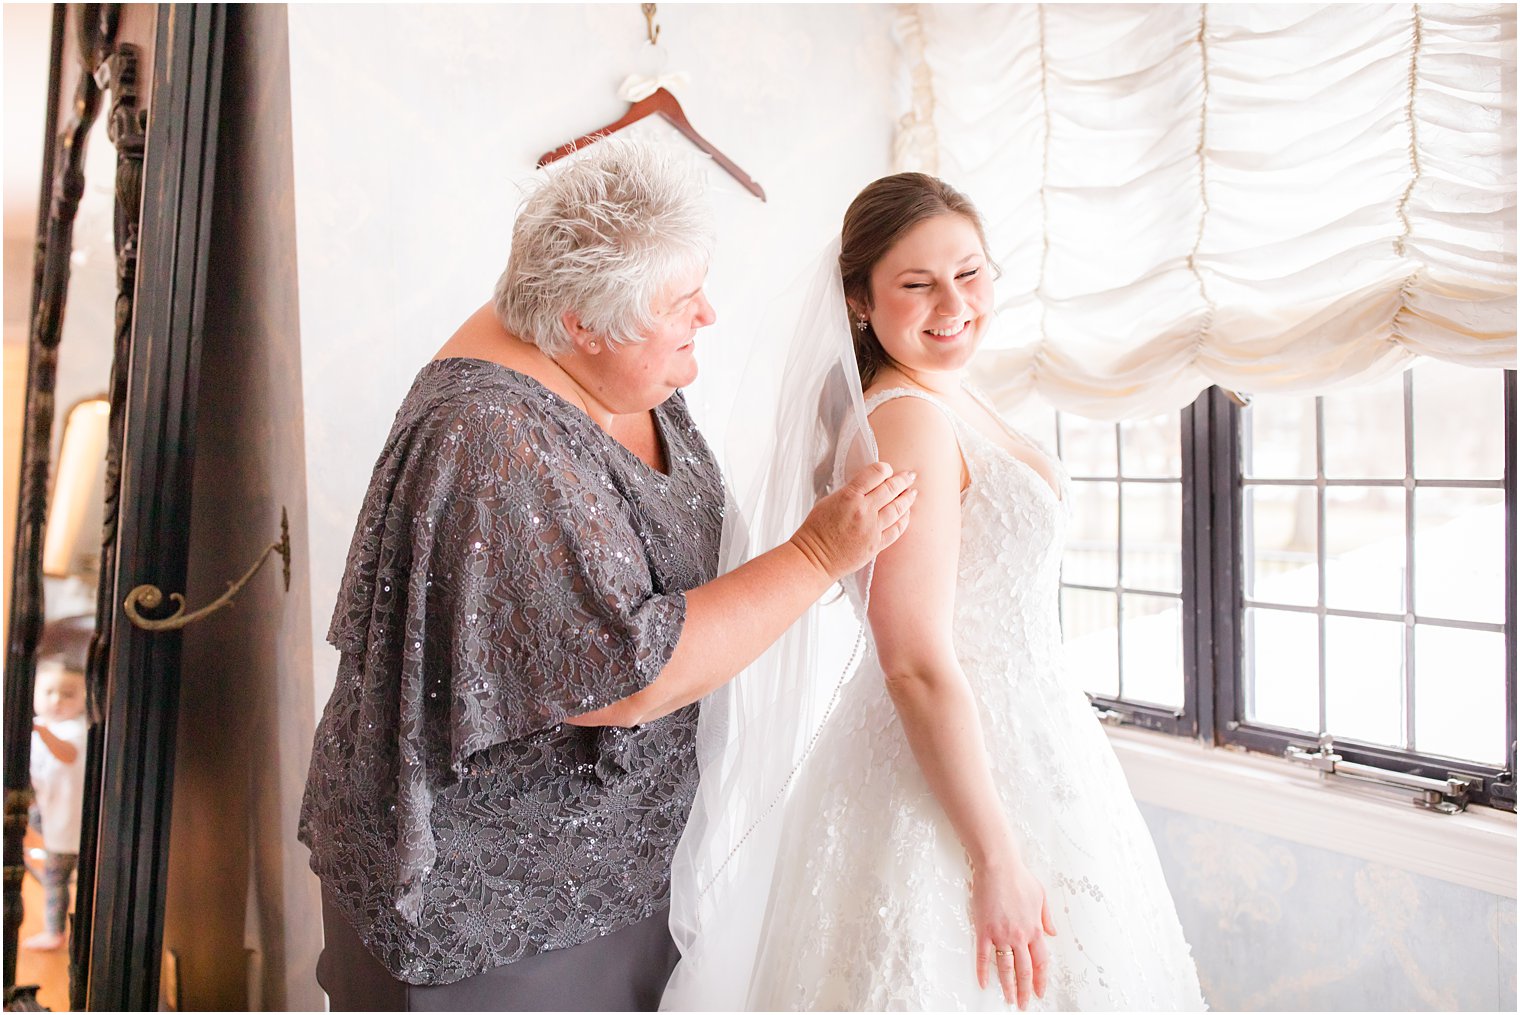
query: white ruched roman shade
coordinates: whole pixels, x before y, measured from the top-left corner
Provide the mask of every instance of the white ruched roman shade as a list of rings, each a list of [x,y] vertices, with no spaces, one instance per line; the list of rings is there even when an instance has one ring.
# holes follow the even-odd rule
[[[1397,370],[1417,354],[1475,366],[1515,366],[1515,10],[1513,6],[1215,5],[919,5],[904,7],[899,23],[907,107],[898,135],[898,168],[934,172],[971,194],[986,216],[993,256],[1001,265],[998,324],[978,364],[981,382],[1008,406],[1034,391],[1057,408],[1114,419],[1178,408],[1211,383],[1246,392],[1317,391]]]

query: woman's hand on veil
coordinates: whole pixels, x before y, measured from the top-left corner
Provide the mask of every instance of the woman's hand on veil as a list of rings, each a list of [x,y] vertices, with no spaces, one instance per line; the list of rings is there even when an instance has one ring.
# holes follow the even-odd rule
[[[995,968],[1006,1002],[1026,1008],[1032,996],[1044,998],[1049,958],[1045,937],[1056,933],[1051,917],[1045,889],[1016,856],[1007,860],[974,867],[971,904],[976,938],[976,969],[979,986],[986,990],[990,971]]]
[[[908,527],[910,509],[917,495],[913,485],[914,472],[894,472],[885,462],[876,462],[862,468],[842,488],[818,501],[790,541],[821,571],[835,581],[857,571],[900,537]]]

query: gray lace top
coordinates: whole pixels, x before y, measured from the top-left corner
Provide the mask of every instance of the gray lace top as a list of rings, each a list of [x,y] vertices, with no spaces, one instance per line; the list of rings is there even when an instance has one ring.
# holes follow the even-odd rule
[[[298,835],[312,850],[312,867],[370,949],[397,978],[416,984],[444,984],[534,953],[574,945],[639,921],[668,905],[670,861],[695,793],[695,705],[633,729],[564,726],[563,719],[628,696],[657,677],[680,638],[685,615],[685,591],[715,578],[724,501],[720,474],[679,393],[655,410],[670,475],[652,470],[575,408],[524,374],[481,360],[445,359],[424,366],[403,403],[375,468],[352,542],[328,639],[342,652],[335,688],[318,726]]]

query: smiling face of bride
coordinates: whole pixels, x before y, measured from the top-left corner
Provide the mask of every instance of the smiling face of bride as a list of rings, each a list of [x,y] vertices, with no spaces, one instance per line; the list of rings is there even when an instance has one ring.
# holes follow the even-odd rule
[[[927,374],[959,371],[969,361],[990,325],[993,312],[992,281],[998,271],[987,255],[984,230],[976,208],[966,196],[935,176],[910,171],[884,177],[868,185],[854,198],[843,219],[839,264],[862,385],[870,389],[879,371],[891,369],[920,377],[921,382],[934,386]]]
[[[863,316],[889,362],[908,374],[954,372],[963,368],[978,348],[991,319],[993,304],[992,272],[976,223],[954,211],[924,219],[907,230],[884,254],[870,272],[870,307],[855,308],[857,317]]]

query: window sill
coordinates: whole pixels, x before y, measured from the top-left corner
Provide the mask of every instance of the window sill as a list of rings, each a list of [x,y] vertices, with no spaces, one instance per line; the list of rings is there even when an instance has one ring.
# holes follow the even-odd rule
[[[1412,794],[1366,787],[1294,769],[1285,761],[1141,731],[1109,727],[1107,731],[1137,801],[1246,828],[1283,839],[1330,850],[1511,898],[1516,898],[1516,814],[1477,807],[1455,815],[1440,815],[1412,805]]]

